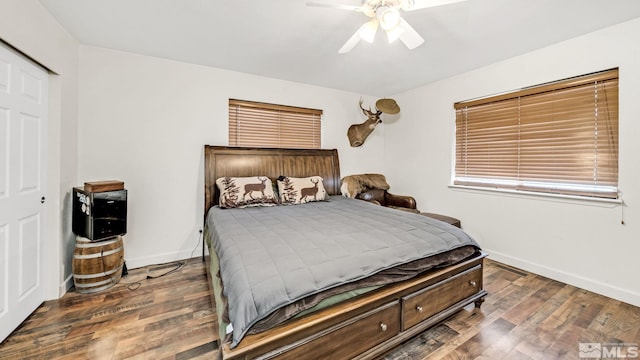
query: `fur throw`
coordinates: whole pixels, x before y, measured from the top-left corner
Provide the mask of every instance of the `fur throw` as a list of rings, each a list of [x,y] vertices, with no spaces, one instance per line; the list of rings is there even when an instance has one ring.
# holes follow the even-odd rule
[[[341,191],[342,195],[351,198],[355,198],[358,194],[371,188],[386,190],[390,188],[383,174],[360,174],[358,175],[352,175],[344,177],[341,181]]]

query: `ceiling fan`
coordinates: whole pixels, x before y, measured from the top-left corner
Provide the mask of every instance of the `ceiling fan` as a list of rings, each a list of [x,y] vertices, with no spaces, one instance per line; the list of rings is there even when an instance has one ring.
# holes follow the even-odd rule
[[[391,43],[399,39],[410,49],[414,49],[422,44],[424,40],[411,25],[410,25],[400,16],[400,10],[409,11],[439,6],[463,1],[467,0],[363,0],[363,4],[359,6],[338,4],[307,2],[306,6],[327,7],[362,12],[371,19],[360,27],[346,42],[339,50],[338,53],[347,53],[362,39],[372,44],[379,25],[386,33],[388,42]]]

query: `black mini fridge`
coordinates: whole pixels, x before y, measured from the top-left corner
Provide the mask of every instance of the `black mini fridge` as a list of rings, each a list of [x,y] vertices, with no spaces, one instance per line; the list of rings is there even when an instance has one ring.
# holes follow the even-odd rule
[[[72,231],[77,235],[93,241],[98,241],[119,235],[126,235],[127,221],[127,189],[111,191],[95,192],[87,191],[82,188],[74,188],[73,192],[72,219]]]

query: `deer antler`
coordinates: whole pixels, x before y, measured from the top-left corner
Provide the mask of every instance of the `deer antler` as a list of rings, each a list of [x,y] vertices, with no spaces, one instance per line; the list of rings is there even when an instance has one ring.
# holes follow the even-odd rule
[[[364,109],[363,106],[364,99],[361,97],[359,101],[359,106],[365,115],[368,115],[368,111],[370,114],[370,109],[368,110]]]
[[[382,112],[376,108],[376,112],[371,111],[371,107],[368,108],[370,109],[366,109],[361,105],[363,105],[364,99],[361,97],[359,101],[359,105],[364,114],[368,117],[372,117],[372,116],[376,117],[383,113]]]

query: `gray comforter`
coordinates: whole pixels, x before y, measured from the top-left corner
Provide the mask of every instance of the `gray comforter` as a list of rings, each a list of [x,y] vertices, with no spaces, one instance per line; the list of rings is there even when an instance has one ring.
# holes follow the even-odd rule
[[[461,230],[448,224],[419,215],[374,205],[363,201],[333,195],[328,201],[285,206],[230,209],[211,208],[207,217],[207,226],[212,236],[213,247],[219,259],[222,279],[233,331],[232,349],[238,344],[252,325],[280,307],[330,288],[361,279],[387,268],[468,245],[479,247],[476,242]]]

